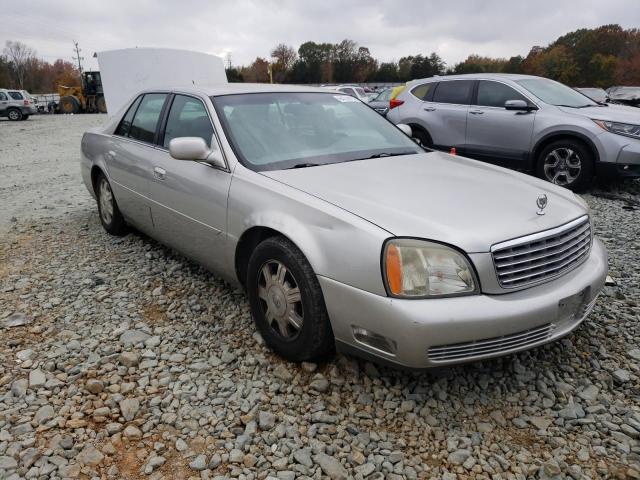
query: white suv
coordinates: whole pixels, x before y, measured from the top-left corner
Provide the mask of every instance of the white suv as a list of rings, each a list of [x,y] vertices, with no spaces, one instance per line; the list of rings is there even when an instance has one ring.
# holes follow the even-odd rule
[[[37,109],[30,96],[26,91],[2,89],[0,89],[0,117],[6,117],[12,121],[26,120],[31,115],[37,113]]]

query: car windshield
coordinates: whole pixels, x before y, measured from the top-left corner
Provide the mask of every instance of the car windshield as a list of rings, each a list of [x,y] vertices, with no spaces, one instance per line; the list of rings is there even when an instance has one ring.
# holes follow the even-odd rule
[[[354,89],[360,97],[366,97],[367,94],[366,93],[363,88],[358,87],[354,87]]]
[[[517,80],[518,85],[519,84],[545,103],[557,106],[562,106],[576,108],[582,108],[592,106],[597,106],[598,104],[583,94],[561,83],[548,79],[538,78]]]
[[[341,94],[311,93],[253,93],[211,97],[226,134],[230,140],[236,154],[244,165],[256,171],[306,167],[386,156],[410,154],[423,151],[418,145],[384,118],[355,98]]]

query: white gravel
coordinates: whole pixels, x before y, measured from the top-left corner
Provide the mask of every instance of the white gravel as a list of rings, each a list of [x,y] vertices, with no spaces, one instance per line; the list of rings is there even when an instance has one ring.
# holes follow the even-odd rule
[[[80,140],[85,130],[99,125],[107,119],[106,115],[93,114],[89,115],[33,115],[27,121],[13,122],[6,119],[0,119],[0,214],[0,233],[6,232],[13,219],[55,217],[88,206],[89,197],[79,175],[79,158]]]
[[[640,271],[638,267],[640,228],[638,210],[622,208],[638,204],[639,182],[625,182],[611,191],[584,196],[592,206],[597,232],[609,248],[611,274],[618,286],[607,287],[586,324],[562,341],[526,353],[492,361],[418,374],[390,370],[340,355],[323,365],[288,363],[269,353],[254,330],[245,296],[168,249],[137,233],[116,239],[102,232],[94,206],[80,182],[77,166],[78,141],[83,127],[97,124],[103,117],[39,117],[17,124],[0,123],[0,132],[14,132],[20,146],[0,152],[0,170],[9,174],[1,190],[3,206],[8,199],[14,222],[4,219],[0,247],[0,478],[95,478],[128,479],[220,478],[259,479],[329,478],[550,479],[640,478]],[[56,141],[55,155],[37,135],[41,130]],[[47,175],[33,178],[28,172],[39,166]],[[60,207],[41,212],[51,201]],[[46,165],[46,158],[55,160],[56,168]],[[20,155],[28,156],[22,169]]]

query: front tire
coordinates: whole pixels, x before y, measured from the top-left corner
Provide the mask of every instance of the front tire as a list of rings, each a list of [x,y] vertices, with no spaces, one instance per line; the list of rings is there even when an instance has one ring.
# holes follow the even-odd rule
[[[107,178],[101,172],[96,179],[96,195],[100,220],[104,229],[111,235],[122,236],[127,233],[126,223],[119,209]]]
[[[334,349],[335,344],[330,322],[318,280],[310,264],[300,250],[290,241],[283,237],[272,237],[265,240],[256,247],[249,261],[246,283],[253,318],[257,328],[268,346],[278,354],[290,361],[296,362],[309,361],[319,361],[327,357]]]
[[[594,172],[594,160],[592,152],[582,143],[571,139],[566,139],[553,142],[546,146],[540,153],[537,160],[537,176],[554,184],[576,191],[583,190],[591,184]]]

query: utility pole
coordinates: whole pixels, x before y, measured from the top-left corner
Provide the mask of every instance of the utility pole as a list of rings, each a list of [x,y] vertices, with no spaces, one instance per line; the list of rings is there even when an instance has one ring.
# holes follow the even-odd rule
[[[82,63],[81,63],[83,59],[85,58],[80,56],[81,48],[80,50],[78,42],[74,41],[73,41],[75,49],[76,56],[72,57],[73,59],[77,61],[78,65],[78,69],[80,74],[82,73]]]
[[[232,57],[230,52],[229,51],[226,55],[227,67],[227,69],[231,69],[232,67]]]

